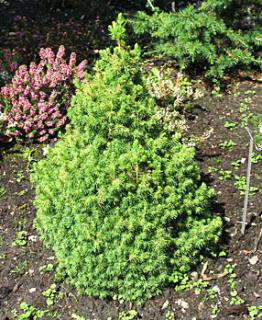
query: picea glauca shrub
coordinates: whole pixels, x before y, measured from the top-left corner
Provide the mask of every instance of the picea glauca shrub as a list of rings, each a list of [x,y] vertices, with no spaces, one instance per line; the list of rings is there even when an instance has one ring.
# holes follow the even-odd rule
[[[200,182],[200,172],[194,160],[194,150],[180,143],[180,134],[171,134],[167,128],[167,124],[160,124],[158,110],[143,81],[140,69],[140,47],[124,49],[120,44],[113,52],[106,50],[101,52],[101,59],[97,62],[94,75],[90,76],[86,83],[80,84],[69,112],[71,123],[66,133],[56,145],[48,153],[47,158],[37,163],[32,179],[36,188],[35,204],[37,209],[36,225],[46,245],[54,249],[58,262],[60,274],[65,275],[69,283],[77,287],[80,292],[94,297],[142,301],[160,293],[163,287],[177,281],[198,262],[201,254],[212,248],[218,241],[221,228],[221,219],[209,213],[209,204],[212,193],[205,184]]]

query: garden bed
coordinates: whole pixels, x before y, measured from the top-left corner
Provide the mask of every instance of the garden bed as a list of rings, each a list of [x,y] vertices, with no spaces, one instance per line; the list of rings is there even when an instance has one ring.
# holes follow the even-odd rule
[[[45,248],[34,226],[36,211],[33,204],[35,197],[34,187],[30,181],[34,163],[45,157],[49,146],[31,143],[18,145],[7,135],[0,136],[0,320],[60,319],[93,320],[130,320],[134,319],[157,320],[173,320],[242,319],[253,320],[262,318],[262,286],[261,277],[262,241],[261,237],[262,201],[262,156],[261,149],[255,149],[252,161],[251,185],[248,209],[246,232],[241,235],[241,227],[248,157],[249,137],[244,125],[252,115],[261,115],[262,84],[259,71],[256,78],[259,81],[242,81],[233,83],[227,87],[227,93],[207,90],[204,96],[193,102],[185,100],[186,109],[183,109],[183,100],[179,106],[185,120],[184,143],[195,146],[196,152],[195,158],[200,168],[203,181],[216,191],[211,207],[211,213],[222,218],[223,226],[221,241],[217,250],[208,257],[203,257],[200,265],[196,268],[176,287],[164,288],[162,294],[140,305],[107,299],[97,299],[78,294],[57,272],[57,264],[54,252]],[[107,1],[105,6],[100,6],[94,2],[84,10],[68,6],[47,10],[37,1],[21,1],[14,1],[8,6],[0,6],[1,19],[0,50],[14,50],[18,65],[39,59],[37,55],[41,47],[50,47],[55,51],[62,43],[65,47],[67,55],[74,51],[77,55],[77,60],[88,59],[88,66],[90,70],[98,56],[99,50],[113,44],[108,34],[108,24],[116,18],[117,12],[131,12],[141,9],[140,2],[126,1]],[[172,60],[168,72],[173,80],[178,78],[176,61]],[[181,80],[181,88],[189,91],[200,83],[193,84],[186,78]],[[164,58],[151,63],[162,70],[156,77],[161,77],[165,62]],[[251,74],[238,70],[234,76]],[[163,75],[163,85],[167,78]],[[171,83],[171,91],[176,89]],[[173,94],[178,101],[180,96]],[[229,77],[225,77],[230,84]]]
[[[248,82],[240,84],[232,94],[219,97],[207,95],[188,112],[188,134],[197,145],[196,157],[206,182],[216,190],[216,199],[212,209],[213,213],[223,217],[224,225],[223,234],[219,252],[221,257],[204,260],[201,266],[197,269],[198,277],[194,275],[193,288],[178,292],[173,288],[165,289],[162,295],[148,301],[142,306],[131,305],[108,300],[101,300],[80,296],[62,281],[56,281],[54,275],[56,261],[53,252],[45,249],[33,227],[35,212],[33,204],[34,192],[29,181],[29,171],[33,162],[40,158],[41,151],[35,147],[1,147],[0,175],[1,179],[0,228],[0,319],[12,319],[11,311],[15,309],[19,311],[20,302],[25,302],[43,310],[50,310],[50,316],[46,313],[43,319],[76,319],[71,314],[76,314],[87,319],[119,319],[186,319],[210,319],[216,315],[216,319],[252,319],[249,314],[248,307],[262,305],[261,261],[262,255],[262,240],[258,246],[256,252],[252,252],[261,227],[262,195],[261,185],[262,177],[262,160],[253,163],[251,185],[260,189],[250,199],[248,210],[248,224],[244,237],[240,234],[243,203],[243,196],[234,184],[236,181],[235,176],[245,176],[246,172],[249,140],[247,132],[240,125],[240,119],[245,113],[244,108],[248,108],[251,113],[261,113],[262,84]],[[43,293],[55,282],[54,294],[44,298]],[[223,275],[226,264],[235,268],[236,278],[232,270]],[[240,304],[232,304],[233,290],[237,290],[237,298]],[[235,123],[235,127],[230,130],[224,126],[226,122]],[[233,147],[223,142],[231,140],[236,143]],[[133,317],[127,318],[129,310],[135,310]],[[48,308],[46,301],[47,297],[53,301]],[[126,318],[120,316],[121,312],[126,312]],[[231,162],[240,160],[233,167]],[[205,273],[201,279],[201,271]],[[206,275],[208,280],[203,283]]]

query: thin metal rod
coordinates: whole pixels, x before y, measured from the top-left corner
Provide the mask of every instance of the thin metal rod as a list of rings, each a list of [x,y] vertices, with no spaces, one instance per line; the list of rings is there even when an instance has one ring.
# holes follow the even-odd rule
[[[248,127],[246,129],[248,133],[250,138],[249,149],[248,164],[247,169],[246,188],[245,192],[244,205],[242,221],[241,233],[244,235],[246,226],[247,214],[247,210],[249,194],[250,184],[251,171],[252,159],[253,150],[254,142],[252,135]]]

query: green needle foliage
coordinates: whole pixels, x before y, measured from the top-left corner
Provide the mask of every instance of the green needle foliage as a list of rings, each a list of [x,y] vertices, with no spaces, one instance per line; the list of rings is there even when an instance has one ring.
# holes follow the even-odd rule
[[[208,206],[213,193],[200,179],[199,170],[194,160],[194,150],[180,143],[180,133],[173,135],[168,131],[167,124],[161,124],[156,106],[153,99],[147,90],[140,70],[141,56],[139,46],[131,49],[119,46],[112,51],[106,50],[101,52],[101,58],[96,64],[94,76],[90,76],[86,84],[80,84],[69,115],[71,124],[66,133],[48,153],[47,158],[35,165],[35,172],[32,177],[36,188],[36,198],[35,203],[37,210],[36,225],[45,243],[54,250],[58,261],[58,272],[67,276],[67,281],[78,288],[81,293],[102,298],[108,297],[141,302],[159,293],[164,286],[179,281],[190,268],[198,262],[202,253],[212,249],[219,239],[221,227],[221,219],[210,214]]]
[[[178,63],[179,68],[193,74],[196,73],[202,73],[207,79],[214,80],[220,80],[228,73],[237,68],[247,70],[254,66],[260,68],[262,64],[260,58],[255,57],[254,52],[255,48],[262,45],[262,38],[257,29],[252,30],[248,33],[244,33],[240,30],[235,30],[226,24],[222,18],[211,9],[216,10],[217,6],[211,6],[212,1],[208,1],[208,7],[204,0],[203,8],[197,9],[191,4],[179,11],[175,12],[162,12],[156,7],[152,14],[148,14],[143,11],[138,12],[130,21],[133,34],[143,42],[149,43],[146,53],[148,55],[174,57]]]
[[[262,0],[247,0],[243,1],[235,0],[204,0],[200,9],[210,15],[215,15],[224,21],[227,27],[232,29],[236,32],[240,33],[244,40],[255,54],[261,52],[262,42]]]
[[[214,13],[220,17],[224,20],[226,24],[234,29],[241,29],[245,31],[255,28],[262,28],[262,0],[246,0],[242,1],[236,0],[206,0],[202,2],[201,9],[207,12]]]

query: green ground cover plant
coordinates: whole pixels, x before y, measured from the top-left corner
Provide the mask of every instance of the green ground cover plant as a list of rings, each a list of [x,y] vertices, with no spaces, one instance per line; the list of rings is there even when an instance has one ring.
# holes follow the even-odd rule
[[[133,49],[127,48],[118,40],[118,45],[113,51],[107,50],[102,51],[100,60],[96,63],[94,75],[89,75],[86,84],[80,84],[69,112],[70,124],[67,128],[67,132],[53,148],[49,148],[46,159],[42,160],[34,166],[35,171],[32,177],[36,190],[35,204],[37,209],[36,226],[45,244],[54,249],[58,263],[57,272],[64,276],[69,284],[75,285],[81,293],[102,298],[109,297],[115,299],[141,302],[160,293],[164,286],[178,282],[199,260],[201,255],[213,249],[219,239],[222,224],[221,219],[210,213],[209,206],[213,191],[201,182],[199,169],[194,159],[194,149],[182,144],[180,132],[171,133],[168,129],[168,124],[159,120],[158,110],[142,76],[141,67],[141,50],[137,45]]]

